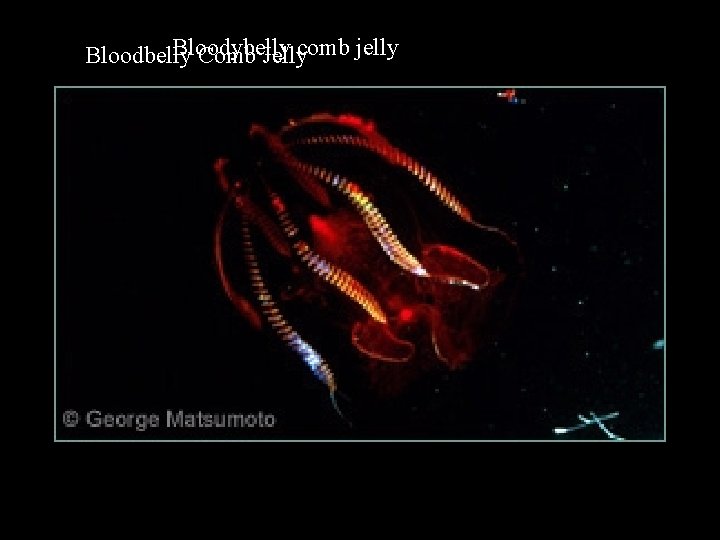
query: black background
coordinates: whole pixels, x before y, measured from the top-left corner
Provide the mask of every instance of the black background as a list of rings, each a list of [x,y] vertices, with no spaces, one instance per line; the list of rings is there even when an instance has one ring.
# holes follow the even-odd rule
[[[653,350],[653,343],[663,337],[663,95],[662,89],[518,89],[524,104],[509,104],[495,96],[502,87],[479,89],[57,89],[57,410],[162,413],[166,408],[215,412],[271,411],[279,420],[272,432],[156,431],[64,429],[58,424],[58,438],[213,437],[332,438],[553,439],[552,427],[577,424],[576,414],[621,412],[610,428],[628,439],[663,439],[663,351]],[[272,339],[250,333],[223,295],[212,266],[212,226],[222,200],[211,168],[218,155],[237,155],[247,148],[247,126],[255,121],[276,127],[290,117],[319,111],[352,112],[374,119],[383,133],[443,176],[484,222],[502,226],[517,238],[529,267],[515,309],[499,341],[464,371],[430,381],[424,390],[349,429],[330,409],[325,390],[308,375],[301,363]],[[574,438],[605,438],[595,427],[573,433]]]

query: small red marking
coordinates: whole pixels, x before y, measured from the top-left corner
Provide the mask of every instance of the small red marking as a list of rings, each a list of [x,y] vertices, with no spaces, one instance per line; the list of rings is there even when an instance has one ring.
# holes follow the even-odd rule
[[[308,221],[311,229],[316,237],[324,243],[334,246],[339,245],[338,236],[336,232],[327,220],[315,214],[309,216]]]
[[[371,120],[365,120],[361,117],[349,114],[341,114],[338,118],[339,123],[356,129],[360,131],[367,132],[371,132],[375,131],[375,123]]]
[[[506,90],[497,94],[497,96],[502,98],[507,99],[508,102],[512,102],[516,95],[516,93],[515,89],[508,89]]]
[[[341,114],[339,117],[339,122],[348,126],[357,128],[361,128],[365,121],[360,117],[355,115],[349,114]]]
[[[223,172],[225,167],[229,161],[229,159],[228,158],[220,157],[221,158],[217,158],[215,162],[213,167],[215,172],[219,174]]]
[[[412,322],[415,318],[415,313],[412,308],[404,307],[399,311],[398,316],[398,321],[402,324],[408,324]]]
[[[275,210],[277,213],[281,213],[285,212],[286,209],[284,204],[281,199],[277,196],[272,197],[272,205]]]
[[[225,168],[230,159],[222,157],[216,159],[213,168],[217,176],[219,184],[226,193],[229,189],[229,185],[227,177],[225,173]]]
[[[259,124],[253,123],[250,128],[249,133],[250,137],[257,134],[266,135],[268,134],[267,129],[263,126]]]

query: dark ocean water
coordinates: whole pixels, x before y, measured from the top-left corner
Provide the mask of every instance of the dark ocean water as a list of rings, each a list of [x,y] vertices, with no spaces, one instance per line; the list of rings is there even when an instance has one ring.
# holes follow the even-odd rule
[[[220,89],[57,90],[57,410],[66,411],[159,415],[164,426],[167,411],[273,414],[275,425],[266,429],[118,428],[58,427],[58,438],[377,438],[559,440],[608,438],[595,426],[556,437],[552,428],[578,425],[578,415],[619,413],[606,427],[625,439],[662,439],[664,431],[663,190],[663,92],[651,89],[519,89],[517,105],[496,97],[498,89],[266,90]],[[438,173],[483,222],[501,227],[516,239],[526,262],[509,315],[473,362],[461,371],[431,374],[398,399],[376,401],[352,395],[346,406],[355,424],[351,429],[333,412],[325,390],[273,336],[253,334],[223,295],[212,263],[213,225],[223,199],[211,168],[221,154],[251,165],[255,151],[246,136],[252,121],[278,128],[285,120],[319,111],[351,112],[374,120],[383,135]],[[442,219],[430,215],[423,227],[439,231]],[[351,354],[334,362],[359,362]],[[347,337],[334,335],[326,340],[340,343]],[[308,311],[310,319],[324,314]]]

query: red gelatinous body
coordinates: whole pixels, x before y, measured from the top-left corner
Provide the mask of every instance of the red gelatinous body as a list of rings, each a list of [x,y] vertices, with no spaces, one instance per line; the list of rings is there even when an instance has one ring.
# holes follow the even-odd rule
[[[395,394],[422,373],[442,367],[455,370],[473,359],[489,335],[501,303],[498,292],[506,280],[506,273],[481,262],[454,242],[473,236],[494,236],[511,248],[520,260],[515,242],[501,230],[477,223],[466,205],[427,168],[382,137],[374,122],[353,115],[320,113],[289,122],[275,132],[254,123],[249,134],[263,142],[269,154],[252,177],[231,185],[226,174],[227,159],[215,163],[219,181],[228,198],[216,229],[215,254],[222,285],[238,310],[257,328],[260,318],[299,356],[334,395],[338,384],[335,374],[363,373],[378,393]],[[462,237],[448,238],[446,243],[422,241],[425,225],[401,187],[418,183],[428,201],[435,205],[442,221],[454,221],[465,226]],[[242,243],[249,293],[245,296],[235,288],[243,281],[240,272],[232,283],[225,270],[221,232],[231,208],[240,219],[244,233]],[[340,361],[333,355],[347,356],[342,344],[355,350],[357,358]],[[398,176],[391,186],[377,179]]]

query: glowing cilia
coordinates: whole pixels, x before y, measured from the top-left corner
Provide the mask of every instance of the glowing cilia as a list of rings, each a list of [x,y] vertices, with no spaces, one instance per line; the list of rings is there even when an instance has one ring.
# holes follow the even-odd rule
[[[228,159],[218,158],[214,167],[226,198],[215,227],[214,254],[221,285],[236,308],[257,329],[267,324],[327,388],[337,412],[337,383],[329,362],[299,332],[281,309],[283,297],[273,293],[270,274],[266,274],[256,247],[259,238],[297,274],[303,274],[333,293],[333,302],[346,307],[350,342],[362,356],[384,365],[425,364],[418,358],[432,355],[452,369],[467,363],[478,346],[476,323],[486,318],[492,293],[505,277],[500,271],[486,267],[456,247],[442,244],[424,244],[413,247],[404,242],[372,193],[361,186],[360,181],[317,161],[324,157],[337,157],[335,150],[345,148],[353,152],[374,157],[401,176],[412,178],[454,218],[501,239],[521,259],[515,243],[503,230],[478,223],[466,205],[432,172],[379,134],[374,123],[354,115],[321,113],[290,121],[275,132],[255,123],[250,129],[250,136],[263,142],[269,153],[271,166],[260,165],[247,179],[231,182],[226,171]],[[223,252],[223,234],[231,208],[238,213],[249,294],[240,293],[227,273]],[[429,331],[429,340],[419,337]]]

